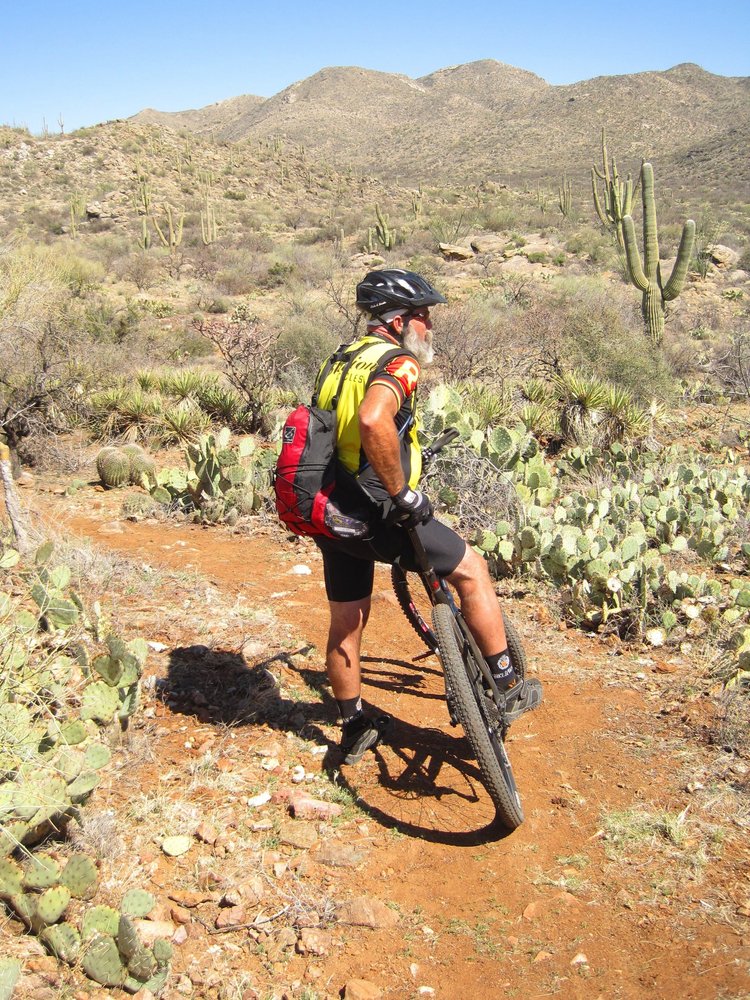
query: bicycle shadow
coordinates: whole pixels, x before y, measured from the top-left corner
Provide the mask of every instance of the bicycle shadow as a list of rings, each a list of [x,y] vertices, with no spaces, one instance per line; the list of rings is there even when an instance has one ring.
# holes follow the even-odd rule
[[[501,839],[508,834],[494,819],[476,828],[462,829],[471,815],[470,806],[484,806],[481,811],[486,817],[489,801],[469,745],[458,728],[455,736],[434,727],[423,727],[395,718],[382,745],[372,751],[378,767],[378,779],[372,792],[357,781],[357,769],[344,766],[338,744],[338,725],[331,739],[321,727],[335,725],[339,714],[323,671],[305,663],[306,648],[283,651],[249,666],[238,652],[198,646],[176,647],[170,653],[167,678],[156,681],[156,694],[174,712],[204,723],[235,727],[261,725],[291,733],[327,748],[321,766],[330,781],[350,792],[359,809],[383,827],[430,842],[454,846],[474,847]],[[370,657],[362,658],[367,687],[409,692],[420,698],[440,699],[441,695],[418,689],[425,682],[420,673],[441,674],[440,670],[403,661]],[[319,700],[309,701],[285,696],[282,691],[285,671],[317,693]],[[412,801],[420,813],[431,812],[430,824],[404,815]],[[382,665],[378,672],[366,669],[369,662]],[[442,828],[440,818],[444,818],[449,829]],[[379,709],[365,703],[374,713]]]

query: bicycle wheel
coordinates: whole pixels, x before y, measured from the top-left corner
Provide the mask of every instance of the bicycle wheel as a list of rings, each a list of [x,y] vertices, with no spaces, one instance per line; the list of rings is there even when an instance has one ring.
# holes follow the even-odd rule
[[[515,830],[523,821],[524,815],[509,759],[503,741],[503,732],[499,714],[493,701],[485,695],[482,675],[469,644],[464,636],[452,610],[448,605],[438,604],[433,608],[432,619],[438,642],[438,650],[461,724],[474,751],[487,790],[496,808],[498,821],[509,830]]]
[[[418,573],[407,571],[394,563],[391,567],[391,577],[393,586],[400,608],[416,633],[433,653],[438,651],[438,641],[432,626],[432,604],[426,586]],[[509,654],[516,674],[521,678],[525,676],[527,663],[526,657],[519,633],[503,611],[503,618]]]

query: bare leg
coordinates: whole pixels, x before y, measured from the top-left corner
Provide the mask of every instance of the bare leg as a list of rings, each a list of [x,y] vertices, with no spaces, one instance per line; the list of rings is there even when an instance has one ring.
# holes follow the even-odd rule
[[[456,570],[448,577],[448,581],[456,588],[460,599],[462,611],[482,653],[486,656],[491,656],[507,649],[507,643],[501,610],[489,573],[485,560],[467,544],[466,553]]]
[[[361,675],[360,654],[362,634],[370,613],[371,597],[359,601],[345,602],[329,602],[331,619],[327,646],[326,671],[333,690],[334,697],[339,701],[359,697],[361,690]]]

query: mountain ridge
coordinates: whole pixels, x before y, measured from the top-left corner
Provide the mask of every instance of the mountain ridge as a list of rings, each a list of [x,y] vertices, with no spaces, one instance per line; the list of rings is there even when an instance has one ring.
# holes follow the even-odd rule
[[[265,99],[247,94],[192,111],[165,113],[148,108],[130,120],[157,123],[230,142],[282,140],[299,146],[340,169],[353,169],[366,174],[417,185],[428,174],[433,181],[469,183],[478,176],[505,179],[559,177],[562,173],[583,176],[600,156],[599,135],[605,126],[612,152],[635,169],[642,158],[657,157],[677,187],[685,184],[697,151],[711,149],[705,183],[716,188],[729,164],[741,192],[750,190],[750,167],[741,147],[750,126],[750,78],[716,76],[693,63],[682,63],[668,69],[599,77],[563,85],[552,85],[533,73],[491,59],[445,67],[420,78],[357,67],[326,67]]]

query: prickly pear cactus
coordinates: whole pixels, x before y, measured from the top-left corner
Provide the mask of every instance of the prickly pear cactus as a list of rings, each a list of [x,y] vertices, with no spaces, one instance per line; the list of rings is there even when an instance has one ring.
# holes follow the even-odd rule
[[[123,914],[134,917],[145,917],[151,912],[156,904],[156,899],[150,892],[140,889],[130,889],[124,896],[121,903],[121,910]]]
[[[127,976],[127,968],[123,963],[115,940],[109,936],[99,935],[94,937],[84,952],[82,960],[82,966],[87,976],[104,986],[118,987],[124,983]]]

